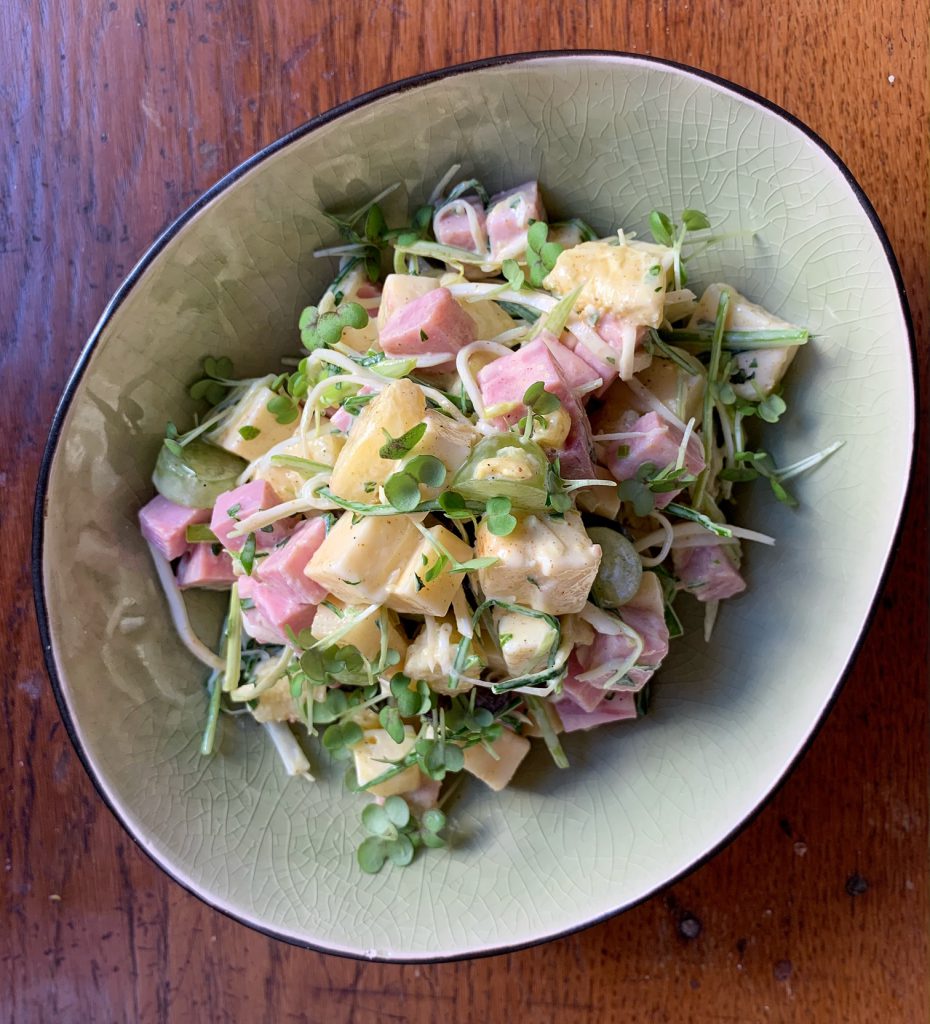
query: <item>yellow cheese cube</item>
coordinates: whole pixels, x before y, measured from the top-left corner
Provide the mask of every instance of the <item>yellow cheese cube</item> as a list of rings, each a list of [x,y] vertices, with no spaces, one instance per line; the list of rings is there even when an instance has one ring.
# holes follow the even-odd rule
[[[401,468],[409,460],[421,455],[431,455],[443,463],[450,478],[465,462],[472,448],[481,437],[478,431],[469,424],[456,421],[438,411],[430,409],[426,411],[421,420],[426,423],[426,432],[408,456],[397,462],[391,472]],[[443,488],[431,488],[421,484],[421,495],[425,501],[433,497]]]
[[[400,629],[397,614],[387,609],[382,609],[381,613],[370,615],[342,635],[336,642],[336,646],[353,645],[369,661],[376,662],[380,655],[381,641],[381,615],[386,615],[388,632],[388,648],[400,653],[402,663],[407,651],[407,641]],[[364,611],[363,606],[349,605],[337,598],[330,596],[325,603],[320,604],[311,626],[311,633],[316,639],[321,640],[345,626],[348,617]]]
[[[390,761],[396,761],[407,755],[414,746],[416,734],[411,726],[405,726],[405,737],[401,743],[395,743],[384,729],[366,729],[363,738],[353,749],[354,761],[358,785],[365,785],[391,768]],[[376,796],[386,797],[412,791],[418,788],[422,783],[421,773],[415,765],[390,779],[373,787],[367,791]]]
[[[221,429],[210,436],[211,440],[220,447],[249,461],[257,459],[270,449],[288,438],[294,430],[293,424],[279,424],[273,414],[265,407],[276,395],[266,386],[274,379],[269,376],[251,385],[233,408],[229,418]],[[244,429],[248,435],[254,430],[259,432],[248,439],[239,432]]]
[[[775,316],[760,306],[749,301],[728,285],[716,283],[709,286],[702,295],[689,324],[691,328],[713,326],[721,293],[725,289],[729,292],[730,300],[725,326],[726,330],[759,330],[796,329],[793,325]],[[753,400],[769,395],[776,389],[797,351],[797,346],[752,351],[740,353],[735,359],[737,371],[741,371],[748,379],[743,383],[732,385],[738,397]]]
[[[439,287],[438,278],[421,275],[390,274],[385,277],[377,319],[377,330],[381,330],[393,314],[416,299]]]
[[[694,417],[698,426],[701,422],[704,391],[704,376],[700,374],[688,374],[672,360],[655,357],[649,366],[637,374],[638,381],[645,387],[664,405],[684,422]],[[643,412],[651,411],[643,406]]]
[[[479,582],[486,596],[521,604],[555,615],[579,612],[584,606],[600,562],[601,550],[586,534],[579,514],[570,509],[561,520],[544,516],[527,515],[519,519],[516,529],[507,537],[496,537],[483,522],[476,532],[475,557],[496,557],[496,563],[479,571]]]
[[[282,500],[293,499],[307,478],[305,474],[289,467],[278,465],[271,461],[273,455],[289,455],[332,466],[345,443],[345,436],[337,432],[330,432],[329,420],[323,419],[319,434],[308,436],[305,442],[297,431],[287,444],[279,445],[275,451],[267,453],[259,462],[254,473],[254,478],[266,480]]]
[[[480,743],[469,747],[464,752],[465,770],[486,783],[493,791],[501,791],[512,779],[518,767],[530,749],[530,741],[505,728],[498,739],[491,745],[497,757],[492,756]]]
[[[408,648],[402,671],[412,679],[426,681],[434,691],[442,693],[465,693],[472,689],[474,684],[461,681],[453,690],[449,685],[449,679],[459,644],[462,638],[457,628],[455,620],[450,616],[440,620],[427,615],[424,624]],[[473,639],[469,652],[479,660],[466,669],[467,674],[476,675],[485,661],[479,640]]]
[[[396,468],[396,460],[385,460],[378,453],[385,442],[385,429],[391,437],[399,437],[424,420],[426,410],[424,394],[411,380],[401,379],[391,384],[362,409],[334,466],[330,487],[335,494],[347,500],[370,503],[377,497],[373,492]]]
[[[545,668],[550,651],[557,636],[557,631],[546,620],[508,611],[497,608],[494,613],[494,619],[506,668],[511,677],[521,676],[540,671]]]
[[[611,312],[626,319],[635,325],[659,326],[662,320],[666,286],[673,259],[672,249],[641,242],[612,243],[604,241],[590,241],[564,250],[543,283],[546,288],[560,296],[567,295],[580,285],[581,289],[574,308],[581,315],[591,306],[600,313]]]
[[[608,470],[599,465],[595,465],[595,477],[612,483],[610,487],[589,487],[579,489],[576,493],[576,500],[580,510],[612,520],[617,520],[620,510],[620,500],[615,480]]]
[[[391,583],[404,570],[412,555],[423,544],[423,539],[407,516],[366,516],[353,523],[353,513],[346,511],[331,529],[305,569],[306,575],[348,604],[374,603],[383,604],[389,596]]]
[[[420,536],[420,542],[407,559],[401,570],[393,576],[388,586],[387,605],[398,611],[410,614],[426,614],[441,617],[447,613],[455,593],[462,587],[465,573],[450,573],[451,566],[446,565],[436,578],[427,583],[425,576],[441,556],[425,537]],[[472,548],[459,537],[441,525],[436,525],[427,530],[458,562],[468,561],[472,556]]]

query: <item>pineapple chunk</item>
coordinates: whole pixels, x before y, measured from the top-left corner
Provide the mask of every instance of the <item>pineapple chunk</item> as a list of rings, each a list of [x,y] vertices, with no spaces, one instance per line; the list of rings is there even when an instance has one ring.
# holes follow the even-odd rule
[[[383,483],[396,467],[396,460],[381,459],[378,451],[385,443],[385,430],[393,437],[399,437],[424,420],[426,409],[423,392],[412,381],[401,379],[391,384],[364,407],[336,461],[330,483],[331,491],[344,499],[368,503],[372,501],[373,486]]]
[[[616,486],[606,487],[593,487],[581,488],[576,492],[577,504],[581,510],[607,519],[614,520],[618,518],[620,510],[620,500]],[[603,467],[595,464],[595,474],[598,479],[609,481],[612,485],[616,483],[612,475]]]
[[[551,624],[544,620],[513,612],[495,609],[494,618],[499,637],[501,650],[508,673],[513,677],[527,675],[545,668],[550,650],[558,634]]]
[[[363,738],[353,749],[355,767],[358,785],[365,785],[392,767],[385,761],[396,761],[407,755],[413,748],[416,738],[415,730],[409,725],[404,728],[405,736],[401,743],[395,743],[384,729],[366,729]],[[413,791],[421,786],[423,779],[417,766],[412,766],[401,773],[369,790],[375,796],[385,797]]]
[[[505,728],[498,739],[491,745],[497,757],[493,756],[479,743],[464,750],[464,766],[466,771],[483,781],[494,791],[501,791],[512,779],[518,767],[530,749],[530,741]]]
[[[337,646],[353,645],[368,661],[375,662],[379,658],[381,642],[380,615],[374,614],[364,619],[336,641]],[[348,605],[337,598],[329,597],[326,602],[319,605],[311,627],[311,634],[318,639],[322,639],[345,625],[345,616],[361,612],[364,607]],[[388,647],[399,652],[402,662],[407,650],[407,641],[400,629],[398,618],[395,613],[387,609],[382,609],[387,616],[388,628]],[[326,605],[336,607],[336,611]]]
[[[432,455],[443,463],[450,477],[458,470],[467,459],[471,449],[481,437],[478,431],[469,424],[456,421],[435,410],[427,410],[421,420],[426,423],[426,431],[409,456],[395,463],[391,471],[402,468],[404,462],[421,455]],[[421,494],[425,500],[435,497],[442,488],[431,488],[421,484]]]
[[[730,301],[725,327],[729,330],[759,330],[794,329],[793,325],[775,316],[760,306],[749,301],[730,286],[719,284],[712,284],[705,290],[689,323],[692,328],[714,325],[719,297],[725,288],[729,293]],[[732,385],[736,394],[745,400],[758,400],[760,391],[762,397],[769,395],[776,389],[797,351],[797,346],[742,352],[735,357],[736,369],[746,375],[747,380],[743,383]]]
[[[272,463],[271,455],[289,455],[333,466],[345,442],[345,436],[337,432],[330,432],[329,420],[323,419],[321,423],[321,433],[316,436],[309,436],[304,442],[298,430],[287,444],[279,445],[276,451],[270,452],[259,462],[253,478],[267,481],[283,501],[295,498],[300,488],[306,480],[306,476],[294,469]]]
[[[383,286],[377,318],[377,328],[380,332],[393,314],[416,299],[439,287],[438,278],[420,275],[388,274]]]
[[[253,717],[259,722],[264,723],[268,722],[297,721],[300,717],[296,702],[290,691],[290,680],[285,674],[273,684],[270,688],[259,694],[256,705],[253,709]]]
[[[476,338],[480,340],[489,340],[504,332],[512,329],[515,325],[513,319],[495,302],[488,300],[473,302],[462,302],[461,305],[475,323],[476,331]]]
[[[543,282],[545,288],[563,297],[581,285],[581,290],[575,304],[575,311],[582,315],[589,306],[601,313],[611,312],[636,325],[659,326],[662,320],[666,286],[674,255],[670,248],[643,242],[626,242],[619,244],[592,240],[564,250],[559,256],[555,266]]]
[[[294,429],[292,424],[279,424],[272,413],[265,407],[276,395],[266,386],[274,379],[269,376],[253,383],[232,409],[231,414],[222,429],[213,433],[209,438],[220,447],[249,461],[257,459],[273,447],[287,439]],[[256,436],[246,439],[239,431],[248,427],[258,431]]]
[[[368,516],[353,524],[353,513],[347,511],[331,529],[305,569],[305,574],[340,599],[350,604],[371,603],[383,604],[387,599],[393,582],[405,568],[414,553],[423,543],[423,539],[407,516]]]
[[[486,596],[521,604],[555,615],[582,611],[600,562],[601,550],[586,534],[579,513],[569,510],[562,519],[527,515],[520,519],[516,528],[508,537],[496,537],[483,522],[476,532],[475,553],[477,557],[496,557],[498,562],[479,571],[479,583]]]
[[[453,598],[463,584],[465,573],[452,574],[449,570],[452,566],[446,566],[435,579],[427,582],[424,577],[441,556],[426,538],[418,534],[420,542],[388,586],[387,605],[398,611],[410,614],[426,614],[441,617],[447,613]],[[431,536],[449,552],[457,561],[468,561],[472,556],[472,548],[459,537],[441,525],[435,525],[428,530]],[[395,556],[400,565],[400,555]]]

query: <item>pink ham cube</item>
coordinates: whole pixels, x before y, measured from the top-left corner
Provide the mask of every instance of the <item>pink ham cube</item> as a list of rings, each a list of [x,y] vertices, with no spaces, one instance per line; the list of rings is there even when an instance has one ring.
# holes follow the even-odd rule
[[[296,636],[311,626],[316,612],[316,605],[298,601],[292,592],[281,589],[273,584],[260,581],[254,576],[240,576],[238,582],[240,601],[251,602],[251,606],[243,609],[243,625],[247,633],[260,643],[283,644],[289,642],[288,629]]]
[[[176,504],[158,494],[139,511],[140,527],[143,537],[157,549],[166,559],[173,560],[188,552],[189,545],[186,539],[186,530],[188,526],[207,522],[210,517],[210,509],[193,509]]]
[[[629,691],[618,691],[606,694],[601,691],[601,699],[592,710],[585,710],[570,696],[565,696],[555,705],[566,733],[589,729],[612,722],[628,719],[635,719],[637,715],[635,694]]]
[[[258,564],[255,571],[259,580],[288,592],[299,602],[318,605],[329,591],[305,575],[304,571],[312,556],[321,545],[326,535],[326,524],[321,515],[300,524],[286,541]]]
[[[672,550],[675,573],[683,589],[694,595],[700,601],[705,602],[730,598],[746,589],[746,583],[722,545],[710,545]]]
[[[456,200],[439,208],[433,218],[433,232],[436,239],[440,244],[462,249],[477,253],[484,253],[487,248],[486,223],[486,213],[478,198],[471,198]],[[473,212],[477,228],[477,235],[474,229],[472,220],[466,209],[467,205]]]
[[[346,411],[344,407],[339,407],[329,418],[330,422],[335,429],[344,433],[348,433],[355,421],[357,417]],[[374,393],[374,389],[366,385],[361,387],[359,391],[359,395],[366,395]]]
[[[545,220],[546,216],[536,181],[531,181],[493,197],[490,201],[486,224],[492,258],[499,260],[517,257],[526,251],[528,230],[532,221]]]
[[[476,339],[475,322],[456,301],[447,288],[439,287],[408,303],[392,314],[379,335],[379,342],[384,352],[393,356],[410,356],[447,353],[452,358],[463,347]]]
[[[627,675],[633,687],[640,688],[649,680],[668,652],[669,634],[663,611],[658,612],[650,608],[637,608],[631,603],[619,608],[618,613],[626,625],[638,633],[643,641],[643,649],[637,659],[636,666],[628,671]],[[628,658],[635,648],[632,640],[624,634],[608,635],[598,633],[592,644],[578,647],[575,652],[580,675],[613,661],[622,661]],[[585,684],[598,688],[603,694],[603,687],[614,673],[606,670],[602,677],[587,680]],[[578,695],[574,695],[577,702],[584,707],[585,701]]]
[[[178,565],[176,573],[178,584],[181,590],[195,588],[214,590],[228,590],[236,578],[233,569],[230,555],[225,550],[214,554],[213,545],[207,543],[191,544],[189,552],[182,557]]]
[[[618,432],[629,433],[630,437],[622,440],[603,442],[601,460],[619,482],[634,478],[638,470],[647,462],[653,464],[658,472],[676,462],[683,437],[683,432],[651,411],[640,418],[631,412],[621,417]],[[690,474],[697,476],[704,468],[703,450],[697,438],[692,434],[685,452],[684,466]],[[655,494],[655,508],[663,508],[680,493],[680,489]]]
[[[594,370],[590,364],[564,344],[550,332],[544,330],[539,333],[536,340],[542,341],[555,359],[566,382],[573,392],[579,390],[587,392],[599,381],[603,382],[599,373]]]
[[[221,543],[230,551],[240,551],[246,542],[247,536],[230,536],[239,523],[256,512],[273,508],[282,502],[268,481],[256,480],[221,494],[216,501],[211,518],[211,529]],[[256,547],[263,549],[271,548],[289,534],[293,526],[293,519],[289,518],[275,522],[270,529],[255,531]]]
[[[561,357],[561,345],[549,335],[550,343],[541,335],[525,346],[485,366],[478,372],[477,381],[486,407],[516,405],[513,410],[498,418],[503,427],[517,422],[525,413],[522,398],[527,388],[535,382],[541,381],[549,392],[556,395],[571,418],[572,425],[564,446],[559,452],[561,475],[567,479],[588,479],[594,476],[590,425],[585,411],[575,396],[553,351],[557,351]]]

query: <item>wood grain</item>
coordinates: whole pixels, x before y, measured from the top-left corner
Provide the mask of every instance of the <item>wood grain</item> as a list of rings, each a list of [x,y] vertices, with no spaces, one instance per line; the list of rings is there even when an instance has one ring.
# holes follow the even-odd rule
[[[0,397],[3,650],[5,655],[0,756],[6,782],[1,803],[0,1016],[5,1021],[166,1021],[487,1022],[524,1017],[543,1022],[918,1022],[928,1013],[928,928],[927,469],[925,447],[900,549],[873,623],[837,705],[806,758],[764,811],[724,852],[668,892],[601,926],[534,950],[487,960],[419,967],[361,964],[290,948],[230,922],[181,890],[140,853],[99,800],[66,738],[42,666],[28,588],[30,509],[40,453],[55,402],[79,350],[109,296],[158,231],[224,172],[290,127],[366,89],[426,69],[501,52],[560,47],[605,47],[671,57],[722,74],[781,103],[821,134],[848,164],[874,202],[901,262],[916,322],[923,371],[928,360],[928,0],[728,0],[431,4],[421,0],[351,4],[322,0],[92,0],[8,0],[0,6]]]

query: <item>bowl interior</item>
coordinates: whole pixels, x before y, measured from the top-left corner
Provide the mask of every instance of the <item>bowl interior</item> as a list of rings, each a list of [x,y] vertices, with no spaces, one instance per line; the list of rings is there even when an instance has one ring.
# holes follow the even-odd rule
[[[907,327],[883,240],[837,165],[801,128],[711,80],[640,59],[589,55],[541,58],[474,69],[381,96],[319,124],[257,163],[182,225],[149,259],[109,315],[70,396],[48,477],[42,576],[55,670],[74,733],[103,792],[141,844],[179,880],[225,911],[288,938],[340,952],[408,960],[461,955],[522,944],[562,932],[636,901],[689,867],[728,835],[763,799],[801,748],[833,695],[867,617],[892,543],[908,478],[913,420],[913,390]],[[206,761],[197,752],[205,705],[200,668],[177,643],[134,516],[151,494],[150,471],[166,421],[187,422],[191,409],[184,391],[205,354],[229,354],[240,372],[266,371],[296,347],[296,317],[333,275],[333,264],[311,255],[334,234],[319,210],[363,200],[396,180],[395,211],[422,198],[452,162],[496,189],[538,176],[553,212],[579,214],[604,232],[619,226],[644,231],[649,210],[703,209],[721,231],[748,233],[706,251],[690,268],[698,285],[721,279],[817,336],[794,363],[787,394],[790,415],[756,439],[784,463],[843,439],[845,447],[817,472],[794,483],[802,507],[789,511],[760,487],[740,507],[740,522],[778,537],[778,548],[747,551],[748,593],[723,607],[711,646],[703,644],[696,615],[658,678],[652,712],[644,719],[568,739],[572,771],[559,772],[541,751],[502,795],[468,784],[451,809],[456,849],[419,857],[409,868],[365,877],[354,864],[361,802],[342,789],[342,770],[315,756],[316,785],[285,779],[259,727],[240,718],[223,720],[220,753]],[[214,639],[217,607],[208,595],[192,602],[203,637]]]

